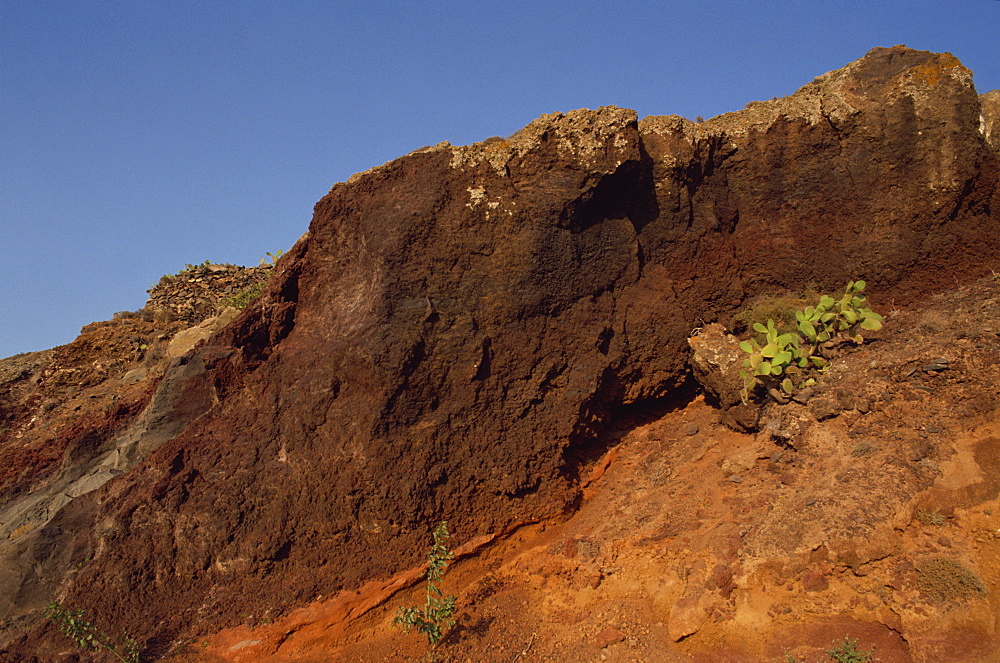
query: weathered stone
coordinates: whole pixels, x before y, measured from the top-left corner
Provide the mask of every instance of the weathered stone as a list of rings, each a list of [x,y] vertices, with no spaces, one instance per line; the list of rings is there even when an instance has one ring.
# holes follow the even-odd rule
[[[711,603],[707,592],[695,592],[681,598],[672,606],[667,624],[668,635],[673,641],[678,641],[698,631],[703,625],[707,617],[708,607]]]
[[[179,332],[171,339],[167,349],[167,357],[179,357],[184,355],[195,347],[198,343],[207,339],[213,334],[234,320],[240,311],[232,306],[225,308],[220,314],[209,318],[195,326]]]
[[[602,649],[622,641],[625,639],[625,635],[618,629],[609,627],[598,633],[595,639],[598,647]]]
[[[815,391],[812,387],[807,387],[797,391],[797,392],[792,395],[792,400],[793,400],[801,404],[805,404],[808,403],[809,399],[814,395]]]
[[[738,340],[726,331],[722,324],[712,323],[703,327],[698,334],[686,339],[692,351],[690,362],[693,375],[709,396],[717,402],[721,410],[720,423],[739,431],[753,431],[757,428],[761,407],[755,402],[743,403],[741,394],[743,386],[740,372],[745,354],[738,348]]]
[[[811,571],[804,574],[802,580],[803,589],[808,592],[818,592],[825,591],[829,586],[829,582],[823,573],[815,571]]]
[[[739,341],[725,330],[721,324],[713,323],[702,328],[698,334],[686,339],[692,351],[690,362],[693,375],[706,391],[715,398],[724,410],[741,402],[742,381],[740,372],[745,354],[739,348]]]
[[[996,150],[1000,150],[1000,90],[993,90],[980,95],[981,109],[981,117],[980,130],[986,141]]]
[[[734,430],[750,432],[758,430],[759,424],[761,407],[754,403],[739,403],[723,411],[720,417],[720,422]]]
[[[235,265],[205,264],[191,267],[175,275],[166,275],[148,291],[149,297],[143,309],[193,324],[199,323],[210,317],[218,314],[230,305],[233,298],[245,292],[253,293],[260,289],[272,272],[274,265],[266,264],[255,267],[244,267]]]
[[[834,396],[824,395],[815,398],[811,400],[808,406],[810,411],[817,420],[820,421],[836,416],[841,412],[841,405]]]

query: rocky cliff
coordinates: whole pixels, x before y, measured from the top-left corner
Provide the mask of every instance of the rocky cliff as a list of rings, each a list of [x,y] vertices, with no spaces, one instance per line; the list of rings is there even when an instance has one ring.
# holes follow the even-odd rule
[[[690,398],[686,340],[694,328],[723,319],[757,293],[814,283],[829,290],[863,276],[878,303],[901,305],[949,285],[986,274],[1000,259],[1000,158],[995,139],[996,94],[977,96],[970,72],[950,55],[879,47],[854,64],[819,77],[794,94],[696,124],[676,116],[637,118],[633,111],[611,107],[545,115],[512,136],[458,148],[446,143],[422,149],[336,185],[316,206],[309,232],[278,263],[262,295],[231,323],[188,354],[136,374],[130,356],[95,383],[104,400],[89,397],[76,416],[45,405],[26,379],[46,369],[47,355],[20,371],[1,444],[12,462],[2,485],[6,514],[23,514],[0,548],[0,575],[10,651],[23,655],[58,635],[39,626],[25,636],[17,628],[54,595],[139,636],[154,655],[190,633],[231,624],[263,604],[275,612],[417,565],[430,527],[447,517],[462,541],[571,509],[580,494],[580,470],[605,447],[604,432],[625,414]],[[26,510],[33,499],[126,443],[134,462],[112,466],[96,491],[81,485],[44,509]],[[55,472],[38,475],[15,452],[28,438],[39,448],[74,435]],[[42,430],[52,412],[61,413],[64,428]]]

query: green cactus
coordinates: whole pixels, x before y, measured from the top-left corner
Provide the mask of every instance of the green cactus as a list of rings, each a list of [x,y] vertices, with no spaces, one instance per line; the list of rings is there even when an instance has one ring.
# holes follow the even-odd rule
[[[741,394],[745,402],[749,399],[749,393],[758,383],[758,379],[769,382],[787,373],[794,374],[797,370],[795,363],[799,361],[801,352],[799,335],[794,333],[779,334],[773,319],[768,319],[766,326],[756,322],[753,329],[765,337],[765,345],[761,346],[755,339],[741,342],[739,347],[749,355],[743,362],[743,368],[740,373],[744,383],[744,388]],[[791,379],[786,377],[777,384],[790,395],[793,388]]]
[[[739,348],[749,356],[743,361],[743,368],[740,372],[743,383],[741,394],[744,402],[748,402],[750,393],[759,384],[776,388],[788,397],[798,388],[815,384],[815,378],[805,376],[810,369],[825,370],[829,363],[822,355],[823,349],[843,338],[849,339],[859,345],[865,340],[858,330],[878,331],[882,326],[883,317],[866,306],[866,297],[861,294],[866,285],[863,280],[849,281],[839,301],[827,295],[821,296],[817,304],[795,312],[797,331],[779,334],[773,319],[768,319],[766,325],[754,322],[753,329],[764,338],[764,346],[755,339],[741,342]]]

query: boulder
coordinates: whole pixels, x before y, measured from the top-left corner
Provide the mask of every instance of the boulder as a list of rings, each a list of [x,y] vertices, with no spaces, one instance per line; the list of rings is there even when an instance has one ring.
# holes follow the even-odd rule
[[[755,402],[742,403],[743,382],[740,373],[745,354],[739,348],[739,341],[725,330],[721,324],[712,323],[700,329],[698,334],[687,339],[692,352],[690,359],[692,374],[708,395],[720,408],[720,421],[731,428],[742,431],[755,431],[759,422],[760,405]]]

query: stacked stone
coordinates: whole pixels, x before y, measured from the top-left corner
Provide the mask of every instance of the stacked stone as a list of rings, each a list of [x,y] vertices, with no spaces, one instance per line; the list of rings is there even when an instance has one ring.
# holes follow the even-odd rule
[[[256,267],[246,267],[228,264],[203,264],[191,267],[176,275],[165,275],[157,284],[147,291],[150,295],[145,307],[146,311],[153,313],[165,312],[171,319],[196,324],[221,311],[231,298],[250,288],[258,288],[266,281],[274,265],[266,264]]]

